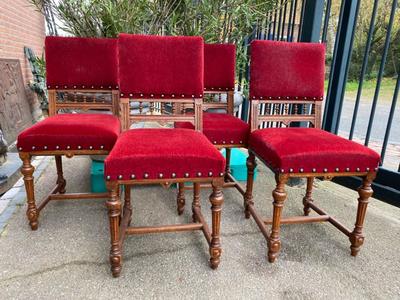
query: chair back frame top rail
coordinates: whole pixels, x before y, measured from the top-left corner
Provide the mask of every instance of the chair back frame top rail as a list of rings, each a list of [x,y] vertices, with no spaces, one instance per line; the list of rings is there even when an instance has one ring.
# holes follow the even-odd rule
[[[49,116],[56,115],[60,109],[79,109],[84,111],[93,110],[107,110],[111,111],[114,116],[119,116],[119,90],[86,89],[48,89],[49,109]],[[102,101],[96,101],[97,97],[99,94],[111,96],[110,102]],[[58,94],[62,93],[68,97],[66,100],[58,101]],[[73,94],[73,100],[68,99],[70,94]],[[83,94],[78,98],[79,93]]]
[[[287,100],[269,99],[267,100],[251,100],[250,115],[250,120],[249,118],[251,132],[258,130],[262,122],[275,122],[283,124],[288,128],[292,122],[309,122],[315,128],[321,128],[321,121],[322,105],[321,100]],[[264,114],[260,113],[261,104],[269,105],[271,106],[275,105],[275,109],[270,107],[270,112],[276,114]],[[283,113],[281,111],[281,106],[285,107]],[[308,106],[311,106],[311,109],[304,109]]]
[[[132,124],[139,122],[145,122],[152,121],[161,123],[181,121],[192,122],[196,130],[201,132],[203,127],[203,98],[168,98],[145,98],[135,99],[121,96],[120,101],[120,117],[123,131],[128,130]],[[151,107],[154,107],[154,103],[160,103],[162,108],[165,103],[172,103],[174,108],[173,114],[165,114],[165,110],[161,108],[161,114],[153,114],[152,110],[149,114],[138,114],[132,115],[130,105],[131,102],[149,103]],[[194,114],[190,114],[174,113],[178,109],[174,106],[185,104],[191,106],[194,110]]]

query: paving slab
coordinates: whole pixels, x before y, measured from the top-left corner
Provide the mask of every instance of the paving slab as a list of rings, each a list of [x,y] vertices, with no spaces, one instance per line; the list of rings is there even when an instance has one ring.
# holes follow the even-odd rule
[[[400,298],[400,209],[372,199],[367,215],[365,230],[366,239],[358,258],[351,257],[348,238],[329,224],[282,225],[282,252],[275,264],[268,263],[266,256],[266,243],[253,220],[246,220],[243,215],[242,198],[235,189],[226,189],[222,223],[222,242],[223,250],[220,267],[212,271],[208,266],[207,244],[201,232],[193,232],[131,236],[125,241],[123,267],[120,279],[112,278],[108,262],[109,236],[107,213],[103,200],[76,200],[51,202],[41,213],[38,231],[31,231],[26,221],[25,206],[17,206],[0,238],[0,299],[171,299],[271,299],[396,299]],[[147,225],[190,221],[190,192],[186,192],[188,205],[183,216],[176,216],[175,189],[165,189],[159,186],[136,187],[132,190],[134,214],[133,222],[138,225]],[[351,227],[355,220],[358,193],[330,182],[318,182],[314,194],[315,202]],[[64,160],[68,191],[90,191],[89,159],[85,156]],[[255,185],[255,203],[263,215],[271,215],[271,193],[274,186],[273,175],[262,166]],[[284,215],[301,215],[304,187],[289,187],[284,210]],[[39,199],[50,191],[56,180],[55,166],[49,165],[36,183],[36,194]],[[203,213],[208,221],[210,216],[208,197],[210,191],[202,189],[202,201]]]

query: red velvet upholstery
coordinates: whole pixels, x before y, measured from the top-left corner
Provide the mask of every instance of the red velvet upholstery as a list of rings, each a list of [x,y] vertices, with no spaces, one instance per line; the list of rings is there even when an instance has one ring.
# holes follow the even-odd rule
[[[250,99],[318,99],[323,100],[324,90],[325,45],[318,43],[298,43],[271,41],[264,41],[256,40],[251,43],[250,89]]]
[[[28,152],[32,151],[55,150],[64,150],[68,149],[75,150],[86,150],[90,149],[97,150],[111,150],[120,132],[120,124],[118,118],[112,115],[102,114],[59,114],[45,119],[20,133],[18,137],[17,144],[19,151],[23,151]]]
[[[262,129],[252,132],[249,138],[249,148],[255,153],[267,164],[277,172],[293,172],[297,173],[302,172],[309,173],[316,172],[320,173],[327,172],[365,172],[368,168],[371,170],[378,167],[380,160],[380,156],[374,151],[364,146],[322,130],[314,128],[269,128],[267,129]]]
[[[204,58],[203,38],[199,37],[181,37],[120,34],[118,39],[119,59],[119,80],[121,96],[155,98],[172,97],[181,98],[202,97],[203,90]]]
[[[185,129],[161,129],[150,128],[146,129],[137,129],[129,130],[121,134],[113,149],[105,161],[105,177],[112,180],[121,179],[127,180],[132,179],[132,175],[137,179],[177,178],[185,178],[219,176],[224,172],[225,164],[225,160],[219,151],[208,141],[206,137],[197,131]]]
[[[235,44],[204,44],[204,89],[209,91],[228,90],[234,90],[235,84],[235,73],[236,53]]]
[[[240,119],[233,116],[229,114],[221,113],[209,113],[205,112],[203,115],[203,134],[214,144],[222,145],[223,144],[242,144],[246,145],[250,129],[248,124]],[[194,125],[189,122],[175,122],[175,128],[185,128],[194,129]]]
[[[48,88],[60,88],[71,89],[75,88],[88,89],[118,89],[117,78],[117,39],[95,38],[59,37],[48,36],[45,41],[46,71],[46,77]]]

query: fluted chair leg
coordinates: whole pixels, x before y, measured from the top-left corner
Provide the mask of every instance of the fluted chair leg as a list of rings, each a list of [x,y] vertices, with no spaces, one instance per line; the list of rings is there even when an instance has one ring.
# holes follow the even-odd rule
[[[179,182],[178,185],[177,206],[177,209],[178,215],[182,215],[183,211],[184,211],[185,203],[185,190],[184,192],[185,183],[183,182]]]
[[[313,202],[312,196],[312,192],[314,180],[314,177],[307,177],[307,181],[306,192],[305,196],[303,199],[303,203],[304,207],[303,212],[304,210],[304,216],[308,216],[310,214],[311,210],[310,206],[307,204]]]
[[[247,168],[247,180],[246,191],[244,197],[245,218],[249,219],[250,217],[250,213],[248,209],[248,205],[254,204],[253,201],[253,194],[254,174],[254,169],[255,169],[257,165],[255,159],[255,155],[251,152],[249,152],[249,155],[246,162]]]
[[[370,173],[363,178],[363,183],[358,189],[359,198],[358,199],[358,206],[355,227],[353,231],[349,237],[351,244],[351,255],[356,257],[360,249],[364,242],[364,236],[362,232],[367,208],[369,202],[369,198],[373,195],[373,191],[371,187],[372,182],[375,177],[375,173]]]
[[[225,174],[225,182],[229,182],[229,180],[228,173],[229,175],[231,171],[230,168],[231,152],[231,148],[225,148],[225,155],[226,153],[225,157],[226,161]]]
[[[216,269],[220,262],[220,258],[222,250],[221,246],[220,237],[220,233],[221,213],[223,201],[223,195],[222,191],[223,187],[223,181],[218,179],[217,179],[212,182],[213,191],[210,197],[212,216],[212,228],[210,248],[209,247],[210,255],[210,265],[212,269]]]
[[[62,156],[58,155],[55,156],[55,157],[57,172],[57,179],[58,191],[60,194],[64,194],[66,191],[65,186],[66,188],[66,181],[63,175],[62,160]]]
[[[26,214],[30,225],[32,230],[37,230],[38,226],[38,222],[39,212],[36,205],[34,191],[34,179],[33,174],[35,169],[31,163],[31,155],[26,153],[20,153],[19,155],[23,163],[21,170],[22,175],[23,173],[23,178],[26,191],[27,199],[27,210]]]
[[[124,198],[123,215],[126,216],[124,215],[128,213],[130,214],[130,218],[128,223],[128,227],[131,223],[132,217],[132,212],[131,195],[131,186],[127,185],[126,184],[124,191]]]
[[[112,275],[115,277],[119,277],[122,267],[121,265],[122,261],[122,256],[120,238],[120,222],[119,222],[121,214],[121,204],[118,185],[115,183],[109,183],[108,187],[110,195],[106,203],[108,210],[110,231],[111,241],[111,247],[109,259],[110,259]]]
[[[274,199],[273,204],[273,216],[271,232],[270,236],[268,240],[268,259],[271,263],[275,261],[279,253],[281,247],[280,234],[280,230],[281,216],[285,199],[287,198],[287,194],[285,190],[285,185],[289,177],[285,176],[276,175],[276,187],[272,194]]]
[[[197,220],[195,209],[199,209],[199,212],[201,208],[200,199],[200,183],[196,182],[197,183],[194,183],[193,199],[192,208],[192,218],[193,222],[197,222],[200,220]]]

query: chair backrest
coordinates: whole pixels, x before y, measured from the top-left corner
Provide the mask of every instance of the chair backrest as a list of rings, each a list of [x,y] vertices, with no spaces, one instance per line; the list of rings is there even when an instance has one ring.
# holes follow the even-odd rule
[[[234,114],[234,101],[235,77],[236,49],[234,44],[204,44],[204,87],[205,101],[203,105],[204,110],[217,108],[218,109],[225,109],[230,114]]]
[[[236,48],[234,44],[204,44],[204,95],[203,110],[214,109],[224,110],[230,114],[234,114],[234,100],[235,78]],[[177,110],[184,112],[186,106],[177,104]]]
[[[202,103],[204,84],[204,45],[202,37],[183,37],[120,34],[118,40],[118,56],[119,62],[118,74],[120,90],[122,123],[125,130],[134,122],[145,121],[157,121],[161,122],[172,121],[188,121],[193,122],[197,130],[201,130],[202,122]],[[194,107],[195,114],[179,114],[161,115],[157,114],[135,115],[130,115],[130,101],[149,102],[153,108],[155,103],[188,103]]]
[[[251,44],[250,85],[251,114],[250,117],[252,130],[257,129],[261,122],[275,122],[289,126],[291,122],[305,121],[309,122],[315,127],[320,127],[321,119],[321,103],[323,99],[324,91],[325,59],[325,45],[318,43],[297,43],[255,40]],[[266,114],[260,115],[260,104],[266,104]]]
[[[117,53],[117,39],[97,38],[61,37],[52,37],[48,36],[45,41],[46,74],[46,78],[49,95],[49,115],[56,114],[59,109],[80,109],[84,110],[93,109],[102,109],[111,110],[114,114],[118,114],[118,100]],[[108,102],[103,99],[111,96]]]

